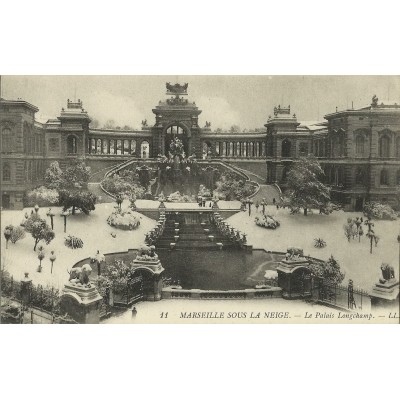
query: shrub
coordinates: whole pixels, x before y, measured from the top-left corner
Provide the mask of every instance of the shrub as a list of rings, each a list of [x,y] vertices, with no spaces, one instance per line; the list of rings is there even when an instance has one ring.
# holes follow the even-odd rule
[[[129,197],[135,195],[137,199],[143,199],[146,191],[145,188],[132,181],[132,177],[130,173],[123,171],[126,173],[119,175],[115,174],[104,179],[101,184],[106,191],[110,193],[115,195],[122,194]]]
[[[32,207],[37,204],[42,207],[45,206],[49,206],[58,204],[59,198],[58,190],[46,188],[45,186],[41,186],[37,188],[32,190],[31,190],[26,193],[25,200],[25,206]]]
[[[323,248],[327,246],[326,241],[321,238],[318,238],[314,239],[314,247],[319,248]]]
[[[333,284],[339,284],[343,281],[345,277],[345,273],[341,272],[340,266],[337,260],[336,261],[332,255],[327,262],[314,262],[309,265],[314,275],[325,280],[327,282]]]
[[[194,201],[194,198],[188,195],[182,195],[178,190],[177,192],[171,193],[166,199],[167,202],[190,202]]]
[[[22,227],[18,226],[17,227],[13,227],[13,228],[11,232],[11,237],[10,239],[13,244],[14,244],[19,240],[23,239],[25,236],[25,231]]]
[[[242,179],[240,179],[232,173],[224,173],[216,183],[217,188],[215,194],[218,198],[228,200],[240,200],[244,198],[248,198],[250,196],[254,193],[254,187]]]
[[[363,211],[365,216],[369,218],[373,218],[381,220],[396,220],[397,216],[395,212],[392,208],[392,207],[386,204],[382,204],[378,202],[367,202],[364,207]]]
[[[107,219],[107,222],[109,225],[119,229],[126,230],[133,230],[139,227],[140,223],[140,218],[138,213],[129,210],[127,211],[121,211],[117,210],[110,215]]]
[[[72,214],[74,214],[76,208],[80,209],[84,213],[88,215],[91,211],[95,210],[95,206],[97,198],[93,193],[85,191],[77,191],[61,190],[59,194],[60,198],[59,199],[59,204],[63,207],[64,211],[72,207]]]
[[[261,217],[257,216],[255,219],[255,221],[256,225],[261,226],[268,229],[275,229],[280,226],[280,224],[278,220],[277,220],[273,217],[269,215],[262,215]]]
[[[69,235],[67,236],[69,237],[65,238],[65,246],[72,249],[82,248],[83,246],[83,240],[78,237],[77,237]]]

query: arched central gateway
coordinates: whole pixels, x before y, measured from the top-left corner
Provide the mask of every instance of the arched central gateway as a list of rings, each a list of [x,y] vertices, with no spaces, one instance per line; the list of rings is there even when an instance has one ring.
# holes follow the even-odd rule
[[[202,153],[200,138],[200,129],[198,125],[198,117],[201,112],[194,102],[189,102],[186,96],[188,95],[187,91],[188,83],[182,85],[166,83],[166,90],[167,99],[161,102],[152,110],[156,117],[155,125],[152,129],[154,147],[153,158],[160,154],[168,156],[171,142],[176,138],[182,141],[186,157],[193,154],[200,158]]]
[[[177,138],[183,142],[184,151],[186,156],[191,155],[189,146],[190,132],[189,128],[182,124],[173,123],[170,125],[165,127],[163,132],[164,142],[165,143],[164,154],[167,155],[170,150],[170,146],[172,141]]]

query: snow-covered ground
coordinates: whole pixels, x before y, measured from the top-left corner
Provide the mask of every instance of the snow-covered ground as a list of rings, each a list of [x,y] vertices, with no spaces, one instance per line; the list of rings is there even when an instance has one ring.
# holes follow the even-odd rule
[[[19,281],[27,271],[35,284],[48,284],[61,289],[69,277],[68,272],[77,261],[96,254],[97,249],[102,253],[126,251],[130,248],[138,248],[144,241],[145,234],[157,225],[155,221],[141,214],[141,225],[135,231],[125,231],[111,227],[106,222],[107,218],[114,210],[115,203],[96,204],[96,209],[87,216],[83,214],[70,215],[67,219],[67,231],[64,235],[63,226],[64,218],[60,216],[61,208],[53,206],[51,211],[55,212],[54,222],[55,238],[49,245],[45,245],[46,256],[42,263],[43,269],[41,273],[36,271],[39,262],[37,258],[37,254],[33,251],[34,241],[30,234],[26,233],[26,237],[15,244],[9,243],[6,251],[4,236],[1,241],[1,264]],[[18,211],[1,211],[1,231],[7,224],[19,225],[24,218],[25,211],[31,212],[31,208]],[[80,237],[84,243],[83,248],[74,250],[67,248],[64,244],[64,238],[69,235]],[[53,249],[57,258],[54,263],[53,274],[50,273],[51,263],[48,257]],[[50,220],[46,215],[48,208],[39,209],[39,214],[50,224]],[[110,233],[116,233],[116,238],[112,237]],[[128,202],[124,202],[124,206],[128,207]]]
[[[380,266],[383,261],[389,263],[398,271],[399,267],[397,235],[399,234],[399,221],[374,221],[376,234],[381,237],[377,247],[373,246],[373,254],[369,254],[369,241],[363,236],[360,244],[357,239],[348,242],[343,232],[343,225],[349,217],[359,216],[362,214],[352,213],[336,212],[328,216],[315,214],[311,214],[306,217],[302,215],[290,215],[288,210],[267,206],[267,213],[277,217],[281,224],[277,230],[269,230],[255,225],[254,220],[257,213],[253,204],[252,215],[248,217],[248,211],[235,214],[227,220],[230,225],[248,234],[248,242],[256,248],[262,248],[267,250],[284,251],[291,246],[302,247],[306,254],[322,259],[328,259],[331,254],[337,259],[346,275],[345,282],[350,278],[354,280],[355,285],[368,290],[380,277]],[[143,243],[145,235],[157,222],[141,214],[141,226],[135,231],[124,231],[113,228],[106,223],[106,219],[114,209],[115,203],[96,204],[96,210],[88,216],[79,214],[68,217],[66,235],[63,231],[63,219],[60,215],[61,208],[52,207],[56,214],[54,218],[55,238],[46,248],[46,257],[42,262],[43,270],[40,274],[36,270],[39,262],[33,249],[34,241],[28,232],[25,238],[15,244],[9,243],[7,251],[5,247],[5,241],[3,235],[1,242],[1,264],[18,280],[23,278],[24,272],[28,272],[36,284],[48,284],[61,288],[68,278],[68,271],[77,261],[95,254],[98,249],[102,253],[126,251],[130,248],[137,248]],[[23,218],[26,210],[1,212],[1,231],[8,224],[19,225]],[[83,249],[70,250],[64,244],[64,238],[69,234],[82,238],[84,245]],[[160,202],[138,200],[138,206],[148,208],[157,208]],[[323,249],[314,248],[314,238],[323,238],[327,243],[327,247]],[[50,274],[50,262],[48,257],[52,249],[58,257],[54,263],[53,274]],[[238,207],[238,202],[220,202],[219,206],[226,209]],[[172,204],[174,209],[187,208],[188,204],[165,203]],[[43,208],[38,212],[51,223],[46,215],[47,208]],[[197,204],[190,203],[191,207],[197,208]],[[123,207],[130,205],[125,201]],[[260,206],[258,215],[262,215]],[[112,232],[116,234],[115,238],[111,236]]]
[[[257,214],[253,204],[251,217],[248,216],[248,211],[235,214],[226,220],[234,228],[248,233],[248,242],[256,248],[262,248],[267,250],[284,251],[291,246],[303,248],[306,255],[325,260],[332,255],[339,261],[342,269],[346,274],[344,284],[350,279],[354,279],[354,285],[370,291],[372,285],[377,282],[381,274],[380,267],[382,262],[388,263],[394,267],[395,271],[399,271],[399,246],[397,241],[400,225],[399,221],[373,221],[375,225],[374,229],[380,240],[377,247],[373,246],[373,253],[370,255],[370,242],[364,235],[360,241],[351,239],[350,244],[344,234],[343,226],[349,218],[354,218],[362,213],[335,212],[330,215],[319,215],[317,211],[307,216],[302,214],[290,215],[288,209],[277,209],[273,206],[267,206],[266,213],[276,217],[282,225],[275,230],[269,230],[255,225],[254,221],[255,215],[261,215],[262,207]],[[323,238],[328,245],[322,249],[314,248],[314,238]],[[363,228],[366,233],[368,229],[364,224]]]

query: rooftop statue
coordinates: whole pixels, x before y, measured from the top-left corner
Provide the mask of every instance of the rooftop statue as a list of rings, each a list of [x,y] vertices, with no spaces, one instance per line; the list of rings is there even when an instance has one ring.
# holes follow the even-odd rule
[[[374,96],[373,94],[371,106],[375,107],[378,106],[378,98],[375,94]]]
[[[169,93],[178,94],[182,94],[187,93],[188,83],[181,85],[177,83],[173,85],[169,82],[166,83],[167,92]]]

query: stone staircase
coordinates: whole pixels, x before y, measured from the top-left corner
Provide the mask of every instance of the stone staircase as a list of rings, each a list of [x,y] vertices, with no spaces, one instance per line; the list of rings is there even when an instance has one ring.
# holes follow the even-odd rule
[[[216,229],[214,225],[208,221],[195,224],[189,224],[182,222],[177,222],[170,218],[166,223],[163,233],[155,243],[156,248],[171,248],[171,243],[175,243],[175,249],[212,249],[219,250],[221,242],[224,249],[234,247],[234,245],[223,237]]]

